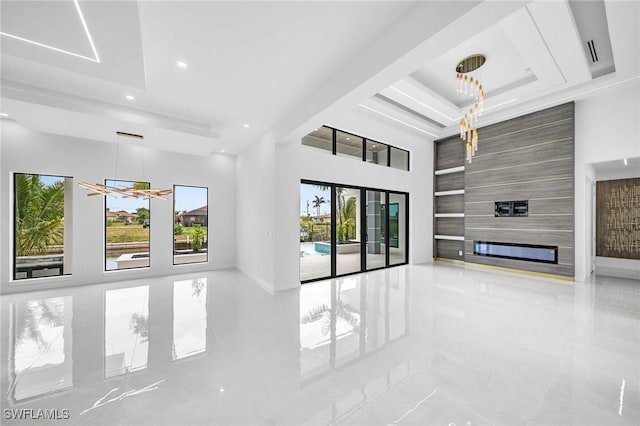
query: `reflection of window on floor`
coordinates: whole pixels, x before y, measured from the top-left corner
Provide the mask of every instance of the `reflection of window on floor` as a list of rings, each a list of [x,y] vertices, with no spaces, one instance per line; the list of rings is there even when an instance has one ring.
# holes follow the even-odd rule
[[[377,351],[407,334],[407,313],[405,303],[408,289],[403,278],[404,271],[397,271],[384,285],[368,285],[359,277],[347,277],[326,283],[312,283],[302,286],[300,290],[300,372],[302,380],[311,380],[334,368],[348,364],[356,359]]]
[[[16,402],[40,396],[72,387],[72,296],[34,300],[10,305],[9,371],[11,376],[7,397],[10,402]]]
[[[14,178],[14,194],[15,198],[14,223],[15,234],[14,247],[14,280],[24,279],[66,275],[72,274],[72,266],[71,243],[73,179],[69,177],[15,173]]]
[[[365,406],[372,403],[394,389],[410,377],[410,366],[409,361],[404,361],[393,368],[376,377],[365,384],[353,389],[353,391],[334,402],[329,406],[323,409],[306,422],[309,424],[341,424],[345,423],[358,424],[374,424],[378,422],[377,413],[373,410],[361,409]],[[400,423],[397,421],[391,424],[395,424]]]
[[[174,283],[173,304],[174,313],[173,318],[173,352],[172,357],[173,361],[195,355],[206,351],[207,345],[207,311],[206,307],[207,293],[207,278],[201,278],[192,280],[178,281]]]
[[[105,313],[105,378],[129,373],[147,368],[149,340],[149,286],[140,286],[108,291],[106,292]]]

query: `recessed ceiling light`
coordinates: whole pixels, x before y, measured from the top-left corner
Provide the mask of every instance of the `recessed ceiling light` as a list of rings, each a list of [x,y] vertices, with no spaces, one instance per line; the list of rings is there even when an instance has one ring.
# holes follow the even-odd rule
[[[219,387],[219,392],[221,392],[221,393],[225,391],[225,388],[222,386]]]
[[[1,114],[0,112],[0,117],[5,118],[9,116],[7,113],[2,112]],[[626,160],[625,161],[626,163]]]
[[[377,146],[375,144],[371,146],[374,148]]]
[[[351,139],[348,137],[345,139],[348,141]]]
[[[126,99],[131,101],[135,100],[135,97],[132,95],[126,95]]]
[[[244,124],[243,125],[244,128],[249,128],[250,126],[250,125],[246,123]]]
[[[176,60],[176,64],[179,68],[183,69],[187,69],[188,68],[188,64],[186,62],[179,60],[177,62]]]
[[[221,149],[220,151],[221,153],[225,153],[225,149]]]
[[[627,166],[628,164],[628,162],[626,158],[624,160],[624,165]]]

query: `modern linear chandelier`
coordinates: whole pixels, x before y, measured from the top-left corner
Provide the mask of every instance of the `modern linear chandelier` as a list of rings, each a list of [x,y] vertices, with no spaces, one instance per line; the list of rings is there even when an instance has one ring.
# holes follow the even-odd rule
[[[476,101],[472,101],[469,111],[465,113],[460,122],[460,136],[466,143],[466,160],[470,164],[478,148],[478,132],[476,126],[479,117],[483,107],[484,92],[483,87],[478,78],[478,70],[486,61],[485,55],[480,54],[476,54],[467,57],[461,60],[456,67],[457,92],[463,93]]]
[[[79,182],[79,186],[89,191],[88,196],[101,195],[110,196],[116,198],[141,198],[145,199],[156,198],[167,200],[166,196],[172,193],[172,189],[151,189],[143,185],[134,185],[130,187],[120,186],[112,186],[97,183],[93,184],[86,182]],[[145,136],[118,131],[117,133],[118,141],[117,140],[115,167],[116,177],[117,178],[118,161],[120,140],[121,136],[134,138],[142,141]],[[140,147],[141,156],[143,181],[144,179],[144,157],[142,144]]]

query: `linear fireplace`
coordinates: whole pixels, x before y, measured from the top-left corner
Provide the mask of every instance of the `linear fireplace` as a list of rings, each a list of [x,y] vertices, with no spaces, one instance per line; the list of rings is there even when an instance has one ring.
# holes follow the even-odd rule
[[[551,246],[511,243],[480,241],[474,241],[474,254],[481,256],[494,257],[527,261],[558,264],[558,246]]]

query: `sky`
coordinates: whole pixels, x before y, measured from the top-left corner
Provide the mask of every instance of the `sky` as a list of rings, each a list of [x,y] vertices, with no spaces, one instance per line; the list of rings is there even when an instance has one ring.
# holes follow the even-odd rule
[[[320,208],[320,215],[328,214],[331,209],[330,203],[331,197],[331,193],[330,188],[323,190],[317,186],[310,184],[301,184],[300,195],[300,215],[307,215],[307,200],[309,203],[309,208],[308,212],[311,217],[315,217],[317,214],[317,209],[313,207],[313,201],[316,195],[323,197],[326,201]]]
[[[50,185],[56,182],[60,181],[64,181],[65,177],[55,176],[51,176],[41,175],[40,177],[40,181],[44,183],[46,185]]]
[[[208,204],[207,188],[202,187],[180,186],[175,186],[173,194],[168,196],[168,201],[160,200],[160,202],[171,202],[172,196],[175,201],[175,210],[181,212],[185,210],[188,211],[202,207]],[[124,210],[130,213],[135,213],[137,208],[145,207],[149,208],[149,200],[140,199],[107,197],[107,202],[106,206],[112,211],[117,211]],[[107,185],[112,186],[125,186],[129,187],[134,185],[132,181],[121,181],[107,180]]]

